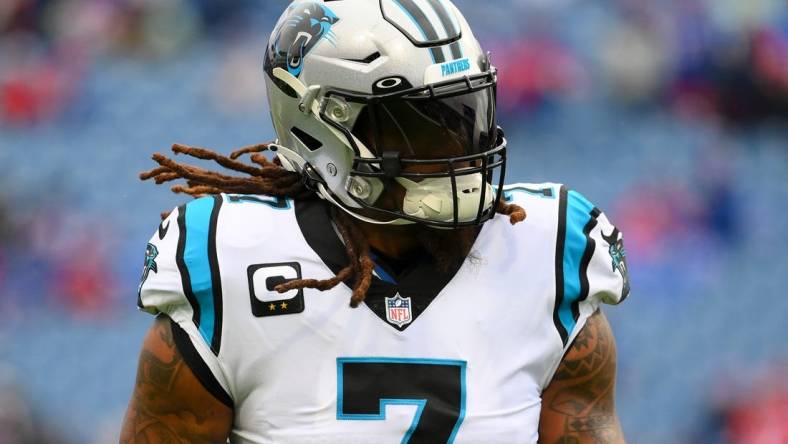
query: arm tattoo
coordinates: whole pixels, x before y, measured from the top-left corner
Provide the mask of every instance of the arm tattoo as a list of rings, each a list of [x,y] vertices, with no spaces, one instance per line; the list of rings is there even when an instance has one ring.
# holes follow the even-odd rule
[[[168,318],[161,316],[156,320],[140,355],[135,389],[129,406],[120,440],[121,443],[158,443],[193,443],[216,442],[216,438],[210,434],[208,422],[221,414],[217,409],[208,407],[191,399],[185,393],[188,389],[189,378],[184,373],[184,369],[188,370],[174,342]],[[158,338],[156,346],[147,346],[150,338]]]
[[[551,416],[562,419],[562,430],[556,444],[616,444],[624,442],[615,408],[614,398],[616,357],[615,342],[608,323],[600,311],[590,317],[561,363],[549,388],[549,398],[543,408],[548,409]]]

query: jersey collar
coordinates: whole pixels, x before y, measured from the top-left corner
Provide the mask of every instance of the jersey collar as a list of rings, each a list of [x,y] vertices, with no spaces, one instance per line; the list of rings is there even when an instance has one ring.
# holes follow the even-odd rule
[[[409,266],[397,273],[394,267],[390,267],[381,256],[372,254],[375,265],[375,274],[364,304],[387,324],[400,331],[406,330],[438,295],[457,273],[463,264],[460,264],[447,271],[441,270],[429,255],[421,255]],[[349,260],[344,247],[332,224],[329,204],[317,198],[295,201],[295,214],[300,229],[308,244],[332,272],[337,273],[348,264]],[[410,298],[411,321],[401,326],[389,321],[387,317],[386,298],[393,298],[398,295],[403,298]],[[352,288],[355,276],[344,282],[348,287]]]

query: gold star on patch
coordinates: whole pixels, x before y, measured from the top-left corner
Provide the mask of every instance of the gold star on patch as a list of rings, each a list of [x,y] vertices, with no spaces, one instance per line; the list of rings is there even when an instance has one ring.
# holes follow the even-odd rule
[[[286,310],[288,308],[288,304],[284,302],[282,302],[280,306],[283,310]]]
[[[270,304],[269,307],[269,311],[275,311],[276,307],[274,304]]]

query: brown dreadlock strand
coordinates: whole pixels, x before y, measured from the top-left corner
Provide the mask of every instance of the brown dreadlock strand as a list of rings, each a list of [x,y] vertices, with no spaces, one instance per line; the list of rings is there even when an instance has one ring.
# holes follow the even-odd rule
[[[158,185],[181,179],[186,180],[186,186],[178,184],[171,187],[172,192],[187,194],[196,198],[208,195],[225,193],[236,194],[256,194],[295,199],[307,198],[313,193],[304,184],[301,174],[284,169],[278,158],[270,160],[261,154],[269,149],[269,144],[250,145],[233,151],[228,157],[208,149],[174,143],[172,150],[175,155],[183,154],[197,159],[212,161],[229,170],[246,174],[245,177],[230,176],[191,165],[179,163],[159,153],[154,154],[152,158],[159,166],[138,175],[142,181],[153,180]],[[310,288],[324,291],[332,289],[352,276],[356,276],[350,303],[350,307],[357,308],[363,301],[372,282],[374,263],[370,256],[370,247],[364,235],[350,216],[331,205],[331,214],[344,244],[350,263],[332,278],[327,280],[305,279],[293,280],[275,287],[276,292],[283,293],[296,289]],[[498,206],[498,213],[509,216],[512,226],[526,219],[525,209],[501,200]],[[252,164],[242,163],[236,159],[249,153]],[[162,213],[162,219],[168,217],[170,213]]]
[[[372,271],[375,265],[370,256],[368,243],[349,217],[343,212],[332,206],[331,211],[332,218],[335,220],[337,229],[345,245],[346,251],[350,264],[344,268],[333,278],[322,281],[311,279],[294,280],[275,287],[276,291],[280,293],[301,288],[313,288],[323,291],[332,289],[353,275],[358,276],[352,288],[353,292],[351,297],[350,306],[355,309],[364,299],[372,281]]]
[[[503,199],[501,199],[498,204],[497,213],[504,215],[509,216],[511,225],[515,225],[522,222],[526,219],[527,215],[526,211],[521,207],[517,205],[513,204],[509,204]]]
[[[260,153],[268,150],[269,146],[268,144],[255,144],[257,145],[252,145],[240,148],[234,151],[230,154],[230,158],[234,160],[238,159],[240,157],[245,154]]]
[[[350,303],[351,307],[355,308],[365,299],[367,291],[371,285],[374,263],[370,256],[370,247],[365,237],[361,231],[344,211],[340,211],[334,207],[332,207],[333,214],[338,226],[349,226],[354,228],[347,232],[349,239],[355,244],[358,250],[357,269],[356,273],[357,277]]]

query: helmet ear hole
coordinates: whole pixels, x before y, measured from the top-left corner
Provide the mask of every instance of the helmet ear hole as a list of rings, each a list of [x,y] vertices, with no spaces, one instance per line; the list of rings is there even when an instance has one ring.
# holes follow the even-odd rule
[[[291,132],[299,141],[311,151],[315,151],[321,148],[324,145],[318,140],[304,131],[297,127],[292,127]]]

